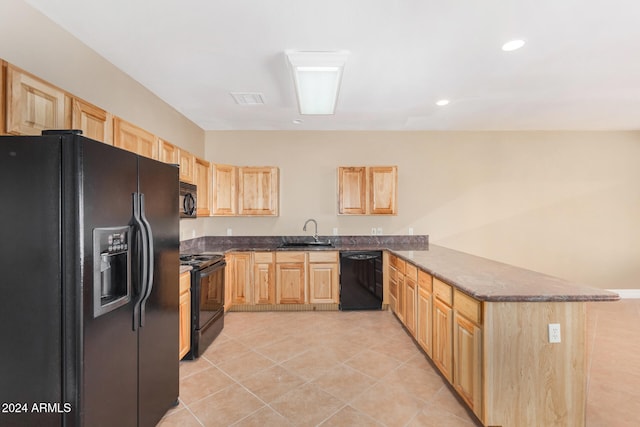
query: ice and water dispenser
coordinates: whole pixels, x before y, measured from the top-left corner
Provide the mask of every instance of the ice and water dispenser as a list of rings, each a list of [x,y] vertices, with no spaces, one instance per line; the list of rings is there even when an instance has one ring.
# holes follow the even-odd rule
[[[131,232],[131,226],[124,226],[120,227],[98,228],[93,229],[93,269],[94,273],[93,306],[93,316],[98,317],[128,303],[131,299],[131,244],[130,240]]]

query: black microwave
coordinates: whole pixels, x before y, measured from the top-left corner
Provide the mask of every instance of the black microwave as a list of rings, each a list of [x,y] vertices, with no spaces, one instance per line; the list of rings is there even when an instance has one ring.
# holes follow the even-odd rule
[[[180,182],[179,201],[179,208],[180,218],[197,218],[197,186],[195,185],[184,182]]]

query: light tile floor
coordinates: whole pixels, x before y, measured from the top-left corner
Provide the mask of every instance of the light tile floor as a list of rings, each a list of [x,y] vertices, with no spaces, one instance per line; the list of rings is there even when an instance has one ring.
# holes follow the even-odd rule
[[[180,362],[180,404],[163,418],[158,426],[406,426],[471,427],[480,425],[457,398],[392,314],[387,311],[347,312],[301,312],[227,313],[224,331],[198,360]],[[640,300],[626,300],[621,302],[588,304],[589,362],[587,427],[640,426]]]

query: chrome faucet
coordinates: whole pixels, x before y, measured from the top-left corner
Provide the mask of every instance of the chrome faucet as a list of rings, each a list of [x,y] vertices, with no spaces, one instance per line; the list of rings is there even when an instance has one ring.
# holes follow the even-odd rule
[[[315,231],[313,237],[315,242],[318,242],[317,225],[317,224],[316,220],[312,219],[308,219],[305,223],[303,227],[303,231],[306,231],[307,225],[309,222],[313,222],[315,226]]]

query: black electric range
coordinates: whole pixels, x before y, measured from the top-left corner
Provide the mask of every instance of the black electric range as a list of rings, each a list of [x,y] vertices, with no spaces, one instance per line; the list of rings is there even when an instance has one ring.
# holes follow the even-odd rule
[[[224,326],[225,270],[226,262],[223,254],[219,253],[206,252],[195,254],[180,254],[180,264],[192,266],[191,275],[191,350],[185,355],[185,359],[194,359],[199,357],[220,333]]]

